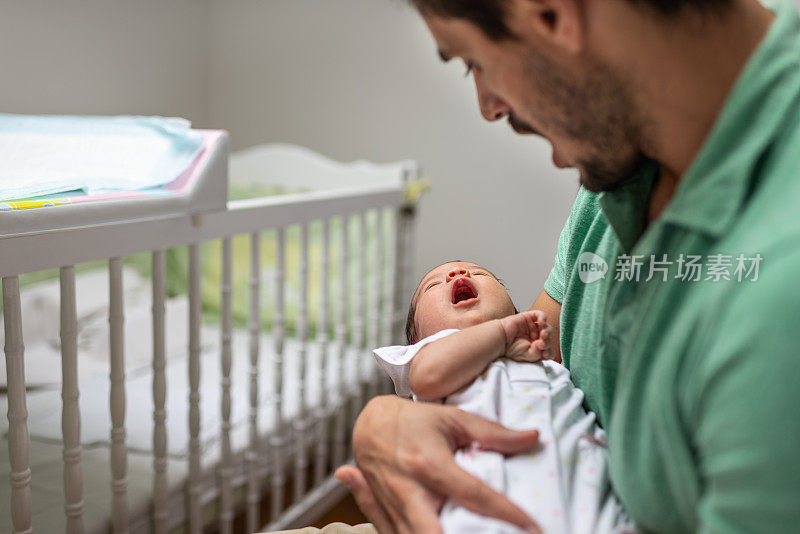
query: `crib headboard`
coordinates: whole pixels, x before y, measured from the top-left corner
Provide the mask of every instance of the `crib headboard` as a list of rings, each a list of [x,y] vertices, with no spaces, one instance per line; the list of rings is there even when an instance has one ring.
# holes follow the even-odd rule
[[[230,202],[222,209],[108,217],[107,209],[94,221],[82,212],[71,225],[68,215],[48,215],[59,226],[13,224],[13,232],[0,232],[0,268],[7,389],[1,398],[8,406],[7,436],[10,484],[0,491],[0,518],[6,502],[14,532],[53,531],[165,532],[185,525],[194,534],[216,522],[221,532],[231,532],[237,518],[245,522],[247,530],[288,528],[308,523],[345,490],[332,478],[332,469],[351,458],[349,432],[357,412],[369,397],[390,389],[371,357],[371,347],[400,341],[409,287],[414,209],[404,198],[405,185],[420,172],[412,161],[377,165],[362,162],[342,165],[302,148],[283,145],[251,149],[231,157],[231,177],[276,181],[302,192]],[[98,351],[107,371],[107,438],[89,443],[83,437],[97,421],[85,419],[89,368],[83,329],[92,321],[82,316],[82,296],[76,289],[86,263],[100,261],[108,272],[100,324],[108,344]],[[33,272],[58,269],[58,343],[43,344],[23,331],[25,294]],[[34,455],[41,453],[59,459],[63,473],[63,509],[55,523],[37,512],[38,476],[53,478]],[[144,276],[149,286],[146,332],[131,332],[135,312],[124,282],[131,255],[146,256]],[[26,388],[26,358],[41,356],[52,349],[61,367],[58,390]],[[227,150],[209,150],[199,171],[208,173],[207,180],[227,183]],[[186,457],[167,452],[174,419],[181,418],[187,428]],[[61,432],[38,420],[49,397],[59,404]],[[148,342],[148,366],[132,368],[125,355],[144,340]],[[245,326],[234,321],[234,292],[246,294],[249,310]],[[187,295],[168,294],[170,272],[178,268],[186,278]],[[147,430],[128,428],[131,410],[145,407],[150,416]],[[168,412],[172,389],[185,382],[180,413]],[[217,389],[213,406],[203,400],[211,394],[201,386],[201,371],[206,378],[212,372]],[[167,323],[180,298],[185,299],[186,324]],[[182,357],[167,350],[169,338],[181,331],[185,339]],[[100,490],[90,461],[103,461],[109,477]],[[151,391],[146,400],[128,395],[144,375]],[[151,432],[150,446],[129,446],[133,433]],[[209,267],[217,272],[218,287],[210,287],[202,272]],[[217,295],[219,309],[204,307],[204,293]],[[186,265],[168,263],[172,250],[182,251]],[[180,381],[168,372],[185,363]]]
[[[345,163],[332,160],[307,148],[289,144],[272,143],[259,145],[232,154],[230,160],[230,176],[233,181],[254,181],[266,184],[290,185],[294,188],[308,190],[345,189],[376,185],[402,186],[405,181],[417,178],[419,173],[418,165],[412,160],[384,163],[377,163],[361,160]]]

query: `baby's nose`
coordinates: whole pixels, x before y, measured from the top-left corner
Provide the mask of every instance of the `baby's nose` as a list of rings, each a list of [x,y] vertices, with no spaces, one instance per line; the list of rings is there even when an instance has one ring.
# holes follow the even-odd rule
[[[451,280],[456,277],[461,276],[465,276],[469,277],[469,272],[467,269],[463,268],[457,268],[449,271],[447,277],[448,281]]]

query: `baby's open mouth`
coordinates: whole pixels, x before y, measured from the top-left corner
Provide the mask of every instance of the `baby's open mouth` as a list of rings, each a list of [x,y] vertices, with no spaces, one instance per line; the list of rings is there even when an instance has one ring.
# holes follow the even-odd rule
[[[454,305],[475,299],[478,297],[477,291],[472,283],[469,279],[464,277],[456,279],[453,283],[452,294],[452,304]]]

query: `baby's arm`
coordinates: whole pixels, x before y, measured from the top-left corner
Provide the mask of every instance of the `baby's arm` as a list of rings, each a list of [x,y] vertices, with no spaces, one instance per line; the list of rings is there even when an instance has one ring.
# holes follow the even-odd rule
[[[411,363],[408,380],[410,388],[418,398],[427,400],[443,398],[457,391],[477,378],[493,360],[503,356],[517,360],[535,362],[549,355],[551,329],[547,326],[545,313],[539,311],[527,311],[501,319],[497,319],[464,329],[427,345],[418,352]]]

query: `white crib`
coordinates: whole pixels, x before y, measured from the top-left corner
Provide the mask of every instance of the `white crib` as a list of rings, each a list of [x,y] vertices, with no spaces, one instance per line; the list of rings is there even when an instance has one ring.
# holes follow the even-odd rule
[[[358,410],[369,397],[389,389],[370,355],[370,347],[400,341],[407,300],[414,204],[406,195],[408,182],[419,174],[413,162],[384,166],[334,163],[297,147],[273,146],[248,150],[232,158],[231,170],[260,180],[278,173],[281,182],[304,192],[229,202],[223,210],[206,203],[201,211],[171,208],[143,217],[132,203],[119,204],[123,209],[82,210],[70,225],[70,215],[57,206],[30,216],[30,228],[0,216],[0,275],[2,279],[6,381],[8,469],[11,484],[0,491],[1,506],[11,503],[5,525],[12,533],[45,532],[234,532],[291,528],[311,523],[345,494],[332,475],[333,468],[350,460],[350,430]],[[51,344],[23,337],[23,324],[44,322],[48,315],[26,316],[26,293],[51,291],[25,284],[25,274],[58,268],[58,280],[45,287],[58,288],[57,337]],[[107,301],[101,307],[103,318],[80,319],[81,263],[107,260]],[[131,275],[124,258],[140,253],[150,254],[146,315],[128,291]],[[167,296],[166,257],[171,249],[188,250],[187,297]],[[57,386],[26,382],[26,367],[51,348],[60,362]],[[223,134],[198,170],[209,181],[227,181],[227,143]],[[249,300],[246,329],[234,326],[233,299],[243,269],[249,274],[243,292]],[[101,351],[84,338],[88,320],[109,339]],[[218,288],[203,287],[211,255],[220,279]],[[217,292],[219,311],[202,310],[203,293]],[[108,359],[99,367],[85,354],[87,343]],[[184,309],[188,325],[177,325],[169,314]],[[58,402],[58,414],[41,407]],[[247,247],[247,253],[237,257],[234,248]],[[269,319],[264,321],[265,301],[269,301]],[[50,504],[36,507],[39,496]],[[374,180],[394,174],[398,180]],[[271,249],[265,266],[264,247]],[[99,379],[97,368],[108,370]]]

